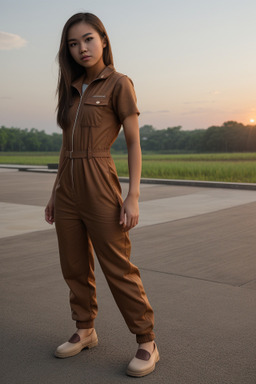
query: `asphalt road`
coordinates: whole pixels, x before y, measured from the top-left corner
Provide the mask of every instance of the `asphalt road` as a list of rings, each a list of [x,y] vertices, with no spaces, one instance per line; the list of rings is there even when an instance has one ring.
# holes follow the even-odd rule
[[[19,172],[14,170],[0,170],[0,263],[1,287],[0,292],[1,314],[0,318],[1,330],[1,383],[6,384],[75,384],[127,383],[136,380],[146,383],[199,384],[256,384],[256,235],[256,192],[248,191],[162,185],[142,185],[140,204],[141,221],[138,227],[131,231],[133,263],[139,266],[146,291],[155,312],[155,330],[161,359],[154,373],[144,378],[135,379],[125,376],[125,367],[136,351],[135,337],[129,333],[125,323],[117,308],[98,264],[96,262],[96,272],[99,313],[96,322],[99,344],[97,348],[85,350],[75,357],[63,360],[55,358],[53,353],[57,345],[65,341],[73,334],[75,327],[71,319],[68,301],[68,290],[61,276],[55,230],[43,221],[43,210],[49,196],[55,175]],[[123,183],[124,195],[127,190],[127,184]]]

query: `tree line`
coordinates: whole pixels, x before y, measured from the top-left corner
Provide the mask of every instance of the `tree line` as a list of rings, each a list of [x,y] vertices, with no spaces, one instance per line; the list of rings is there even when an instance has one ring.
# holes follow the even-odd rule
[[[14,127],[8,128],[3,125],[0,129],[0,151],[16,151],[20,152],[25,151],[40,151],[44,152],[59,151],[61,146],[62,140],[62,134],[54,133],[50,135],[44,132],[46,131],[39,131],[33,127],[31,130],[26,129],[12,128]]]
[[[141,146],[143,151],[155,151],[164,153],[180,151],[186,152],[252,152],[256,151],[256,125],[246,125],[233,121],[228,121],[219,126],[212,126],[207,129],[199,129],[183,131],[181,126],[171,127],[159,130],[150,125],[145,125],[140,128]],[[9,128],[2,126],[0,129],[0,151],[59,151],[62,140],[62,134],[55,133],[51,134],[45,133],[34,128],[30,129]],[[126,151],[126,145],[124,133],[122,130],[112,147],[116,151]]]
[[[256,151],[256,125],[245,125],[233,121],[229,121],[220,126],[212,126],[207,129],[199,129],[183,131],[181,126],[172,127],[166,128],[168,129],[156,130],[152,125],[146,125],[140,128],[141,147],[143,151],[156,151],[164,153],[180,151],[187,152],[196,152],[200,153],[207,152],[252,152]],[[124,133],[122,131],[112,147],[117,150],[124,151],[126,148]]]

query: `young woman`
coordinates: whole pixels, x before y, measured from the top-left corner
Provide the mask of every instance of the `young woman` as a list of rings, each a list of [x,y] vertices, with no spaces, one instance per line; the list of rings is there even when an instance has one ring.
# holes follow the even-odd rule
[[[134,376],[145,376],[154,370],[159,354],[154,339],[153,327],[154,323],[153,311],[145,293],[138,268],[130,262],[130,243],[128,231],[137,225],[139,214],[138,202],[141,167],[141,156],[138,119],[139,113],[132,81],[126,76],[115,71],[110,43],[107,33],[102,23],[95,15],[88,13],[79,13],[74,15],[66,22],[62,34],[58,57],[59,67],[57,122],[64,132],[58,172],[51,196],[45,210],[45,219],[50,224],[55,222],[58,239],[61,266],[64,278],[70,289],[70,301],[72,317],[76,322],[77,331],[69,340],[56,349],[55,356],[64,358],[76,355],[83,349],[96,346],[98,342],[94,324],[97,313],[97,307],[93,251],[93,247],[115,300],[131,332],[135,334],[139,347],[135,356],[128,366],[126,374]],[[122,124],[128,148],[129,181],[129,191],[126,199],[122,202],[121,191],[114,163],[110,154],[110,148],[117,136]]]

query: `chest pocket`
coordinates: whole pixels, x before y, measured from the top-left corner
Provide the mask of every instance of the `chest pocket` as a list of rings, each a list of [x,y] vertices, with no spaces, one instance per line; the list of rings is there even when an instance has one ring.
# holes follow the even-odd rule
[[[83,103],[83,109],[81,119],[81,126],[88,126],[92,127],[99,126],[102,120],[104,113],[105,112],[108,105],[109,99],[108,97],[101,97],[93,96],[95,97],[90,97],[86,99]]]

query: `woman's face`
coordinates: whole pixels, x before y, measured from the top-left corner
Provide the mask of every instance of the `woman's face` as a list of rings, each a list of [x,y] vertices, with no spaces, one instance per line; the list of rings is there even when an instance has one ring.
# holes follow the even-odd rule
[[[87,69],[92,68],[96,70],[99,69],[99,73],[104,67],[103,56],[103,50],[106,45],[105,39],[102,39],[96,30],[89,24],[83,23],[85,22],[80,22],[70,27],[68,33],[68,37],[67,44],[68,42],[69,51],[74,60],[80,65]]]

